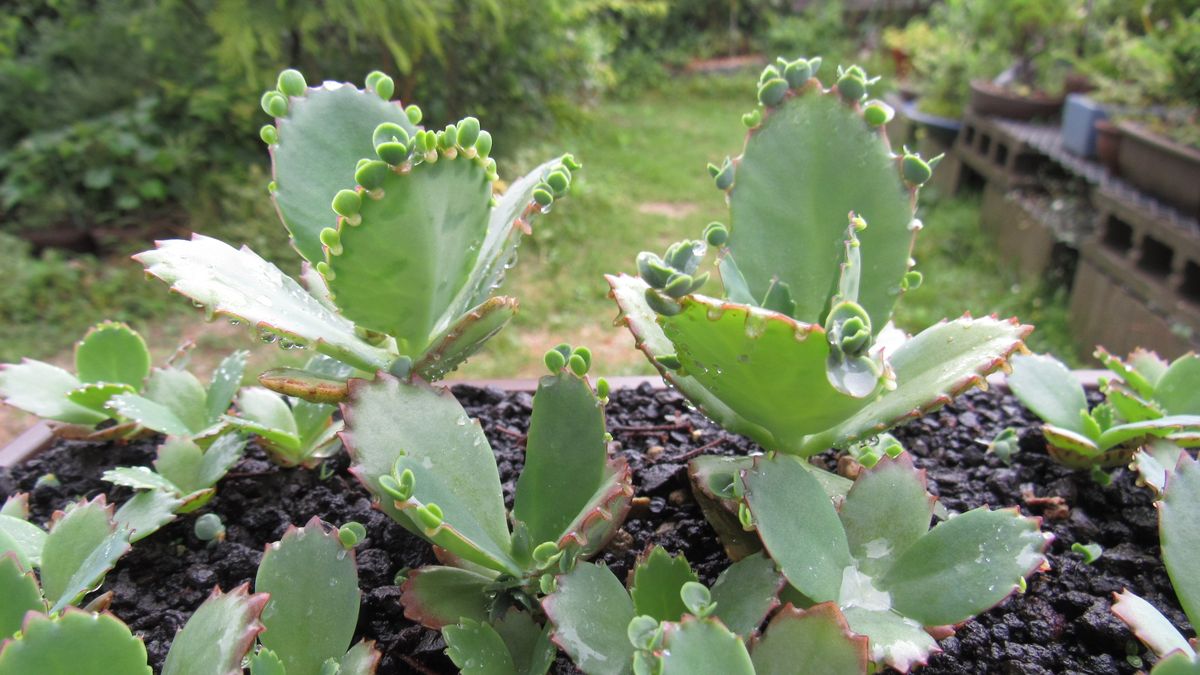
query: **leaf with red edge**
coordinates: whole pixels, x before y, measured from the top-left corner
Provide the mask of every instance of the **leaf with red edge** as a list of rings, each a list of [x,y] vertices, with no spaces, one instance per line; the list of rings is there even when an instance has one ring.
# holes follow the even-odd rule
[[[162,675],[241,675],[243,659],[253,646],[255,639],[264,629],[260,616],[269,599],[266,594],[249,594],[248,582],[225,594],[217,587],[176,635],[163,667]]]

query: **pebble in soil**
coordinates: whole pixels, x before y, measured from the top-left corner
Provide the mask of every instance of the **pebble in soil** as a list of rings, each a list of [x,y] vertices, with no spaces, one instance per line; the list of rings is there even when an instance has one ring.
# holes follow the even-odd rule
[[[1048,460],[1035,420],[1010,396],[972,391],[954,404],[894,431],[928,473],[930,490],[952,511],[1016,505],[1028,515],[1044,515],[1047,497],[1061,497],[1070,515],[1043,523],[1056,536],[1049,552],[1051,571],[1031,577],[1027,591],[960,627],[922,672],[943,673],[1136,673],[1127,654],[1147,656],[1126,628],[1108,610],[1113,592],[1129,587],[1158,607],[1182,630],[1190,630],[1159,559],[1156,515],[1148,491],[1135,487],[1128,471],[1118,471],[1111,487],[1099,486],[1085,473],[1068,471]],[[227,526],[226,541],[211,546],[194,538],[191,518],[183,518],[136,545],[108,576],[99,592],[113,591],[112,610],[144,638],[153,666],[160,667],[174,635],[215,584],[227,589],[252,580],[264,546],[279,539],[290,523],[302,523],[314,515],[337,525],[354,519],[364,524],[369,535],[356,551],[363,597],[357,636],[375,640],[384,654],[379,673],[453,673],[439,635],[404,618],[394,577],[404,570],[434,562],[430,547],[372,508],[369,496],[348,473],[344,454],[330,460],[321,471],[276,468],[254,445],[226,479],[206,510],[219,514]],[[597,558],[623,579],[639,553],[655,543],[685,554],[704,582],[711,583],[728,562],[687,488],[686,455],[703,445],[720,455],[755,451],[753,443],[725,432],[690,410],[675,392],[645,387],[614,391],[606,413],[615,448],[632,466],[638,496],[644,497],[611,545]],[[130,494],[98,479],[103,470],[120,465],[148,464],[153,458],[154,440],[112,445],[65,442],[17,468],[0,471],[0,498],[17,491],[31,491],[33,519],[42,523],[71,499],[103,493],[118,504]],[[522,462],[520,441],[527,428],[531,395],[456,385],[453,391],[472,416],[480,419],[496,453],[509,505]],[[1009,424],[1022,430],[1021,450],[1009,468],[976,440],[989,439]],[[1105,554],[1090,566],[1069,550],[1074,542],[1101,544]],[[39,475],[55,472],[60,485],[34,487]],[[561,654],[553,672],[576,672]],[[819,459],[831,466],[832,454]]]

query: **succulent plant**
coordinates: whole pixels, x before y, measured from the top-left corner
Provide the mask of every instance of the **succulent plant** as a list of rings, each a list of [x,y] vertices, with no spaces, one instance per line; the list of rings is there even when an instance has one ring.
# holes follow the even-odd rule
[[[22,494],[8,499],[0,513],[0,587],[8,590],[0,594],[6,600],[0,614],[0,636],[10,635],[21,628],[21,620],[28,611],[57,614],[80,601],[86,593],[97,587],[119,558],[130,550],[130,530],[115,521],[112,508],[102,494],[90,501],[82,500],[54,513],[48,532],[28,521],[28,495]],[[31,575],[34,569],[38,570],[38,580]]]
[[[265,93],[261,105],[277,121],[261,130],[273,158],[272,198],[303,262],[299,283],[247,248],[238,249],[206,236],[158,242],[158,248],[134,256],[153,275],[202,306],[209,316],[224,315],[257,328],[264,339],[288,346],[307,346],[365,372],[386,371],[403,378],[411,371],[432,382],[457,367],[510,320],[518,307],[514,298],[493,296],[524,234],[530,234],[533,219],[569,190],[572,174],[580,166],[568,155],[549,160],[493,198],[496,164],[489,156],[493,139],[472,116],[439,130],[422,130],[420,109],[390,101],[394,86],[382,72],[368,75],[365,91],[341,82],[308,87],[301,73],[290,69],[280,74],[277,89]],[[345,382],[300,369],[265,372],[259,382],[276,391],[318,402],[333,402],[345,397]]]
[[[261,387],[242,388],[237,399],[237,415],[228,415],[224,419],[229,425],[258,437],[260,444],[276,462],[284,466],[302,466],[310,468],[337,452],[341,446],[337,435],[343,428],[342,421],[333,421],[332,416],[336,408],[333,404],[312,402],[298,397],[286,397]],[[307,372],[320,374],[334,380],[344,380],[352,374],[353,370],[337,361],[321,355],[315,355],[304,368]]]
[[[592,359],[589,350],[560,345],[545,356],[550,374],[542,377],[534,396],[523,470],[516,483],[513,510],[508,514],[494,455],[478,421],[471,421],[449,391],[383,374],[372,381],[351,379],[349,400],[342,408],[347,427],[341,436],[352,458],[351,470],[378,499],[378,507],[407,529],[433,544],[442,564],[414,570],[405,581],[401,600],[407,617],[433,628],[459,625],[464,619],[502,629],[496,622],[524,623],[524,619],[505,619],[511,607],[525,612],[536,607],[535,599],[557,571],[600,550],[622,524],[632,499],[631,474],[624,462],[609,456],[602,401],[607,397],[607,383],[600,379],[594,392],[586,377]]]
[[[629,579],[629,591],[606,567],[584,562],[557,578],[555,591],[542,601],[556,641],[587,675],[635,673],[708,672],[759,674],[825,672],[842,674],[867,673],[867,640],[851,634],[837,607],[827,602],[804,611],[788,604],[775,613],[762,637],[757,633],[765,618],[779,605],[778,593],[785,584],[773,561],[758,553],[727,567],[710,589],[699,583],[686,560],[657,547],[641,557]]]
[[[758,456],[737,481],[723,488],[723,496],[738,501],[739,519],[745,528],[757,531],[763,546],[805,604],[836,603],[852,632],[870,638],[870,660],[905,672],[939,649],[929,631],[945,635],[952,627],[993,606],[1024,585],[1024,578],[1045,565],[1044,552],[1051,536],[1040,533],[1038,519],[1020,516],[1016,509],[992,510],[984,507],[956,515],[930,529],[936,501],[926,490],[924,471],[916,471],[908,454],[881,457],[873,467],[863,470],[842,499],[832,500],[829,487],[797,457],[777,453],[774,457]]]
[[[1159,529],[1163,561],[1179,601],[1189,621],[1194,627],[1200,619],[1200,531],[1195,527],[1200,514],[1200,467],[1190,456],[1182,455],[1177,467],[1167,478],[1162,500],[1157,503],[1159,511]],[[1154,675],[1189,675],[1200,671],[1200,661],[1195,650],[1195,638],[1186,639],[1162,613],[1147,601],[1126,589],[1116,595],[1112,610],[1160,660],[1150,672]]]
[[[805,456],[867,440],[899,422],[939,406],[1003,365],[1031,328],[1012,321],[966,317],[938,324],[909,339],[888,322],[902,292],[921,282],[910,255],[921,222],[914,218],[917,189],[929,178],[935,162],[910,153],[893,154],[882,128],[890,113],[882,103],[864,100],[871,81],[858,67],[838,70],[837,84],[828,90],[814,77],[821,60],[781,60],[765,69],[759,81],[759,107],[742,119],[750,129],[742,156],[709,168],[731,206],[730,225],[710,224],[702,241],[685,241],[671,246],[663,257],[647,252],[638,255],[638,276],[608,276],[623,323],[666,380],[711,418],[729,430],[749,436],[766,449]],[[698,294],[707,276],[697,271],[708,246],[717,247],[723,299]]]
[[[1190,353],[1168,364],[1152,352],[1137,350],[1125,362],[1100,348],[1095,354],[1118,378],[1103,382],[1104,402],[1089,410],[1084,389],[1064,364],[1048,355],[1014,356],[1008,383],[1014,395],[1045,423],[1042,429],[1050,456],[1064,466],[1080,469],[1113,467],[1128,463],[1138,449],[1152,444],[1156,449],[1138,461],[1148,482],[1161,488],[1166,467],[1174,467],[1180,448],[1200,445],[1200,357]],[[1152,464],[1157,466],[1158,472],[1149,470]]]
[[[144,466],[119,467],[105,471],[101,478],[111,483],[134,489],[138,492],[117,510],[114,520],[130,529],[130,539],[135,542],[152,534],[173,520],[177,514],[191,513],[206,505],[216,493],[216,484],[241,459],[247,440],[238,433],[225,433],[215,440],[205,450],[187,437],[169,437],[159,446],[153,468]]]

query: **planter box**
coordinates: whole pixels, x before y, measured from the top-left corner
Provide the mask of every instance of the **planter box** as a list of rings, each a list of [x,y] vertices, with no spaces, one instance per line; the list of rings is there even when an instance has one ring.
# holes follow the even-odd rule
[[[1136,124],[1124,122],[1119,124],[1122,134],[1122,138],[1118,160],[1121,177],[1143,190],[1164,200],[1177,208],[1187,216],[1200,219],[1200,151],[1173,142],[1167,138],[1149,131]]]
[[[978,115],[999,117],[1016,120],[1028,120],[1058,117],[1063,104],[1063,97],[1027,96],[1016,95],[986,81],[976,80],[970,83],[971,92],[969,106],[972,111]]]
[[[1070,94],[1066,97],[1062,117],[1062,143],[1067,150],[1081,157],[1090,158],[1096,155],[1096,122],[1107,118],[1107,114],[1103,107],[1083,94]]]

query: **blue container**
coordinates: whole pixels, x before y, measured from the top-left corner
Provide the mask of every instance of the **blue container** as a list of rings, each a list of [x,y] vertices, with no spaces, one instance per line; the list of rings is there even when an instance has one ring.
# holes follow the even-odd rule
[[[1096,139],[1095,122],[1107,118],[1107,113],[1101,105],[1082,94],[1069,94],[1066,98],[1062,115],[1062,142],[1064,147],[1073,154],[1086,158],[1095,157]]]

